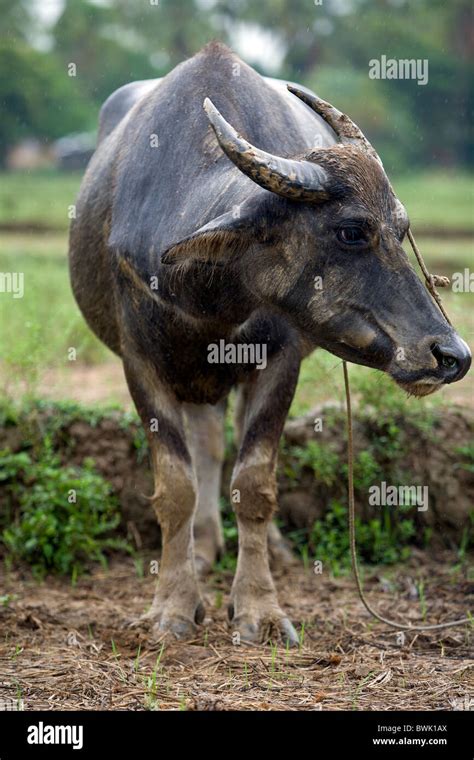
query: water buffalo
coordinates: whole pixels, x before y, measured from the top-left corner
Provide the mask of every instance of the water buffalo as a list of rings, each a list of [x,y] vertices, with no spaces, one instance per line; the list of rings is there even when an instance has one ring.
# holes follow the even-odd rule
[[[407,391],[420,397],[464,376],[471,358],[467,346],[446,323],[400,246],[408,227],[407,213],[394,195],[377,154],[349,118],[305,89],[261,76],[224,46],[213,42],[162,79],[126,85],[111,96],[101,109],[99,142],[82,184],[70,236],[70,269],[73,292],[88,324],[104,343],[122,358],[129,389],[148,435],[155,478],[153,502],[162,533],[162,558],[155,600],[149,613],[155,632],[192,636],[204,616],[196,570],[210,565],[223,545],[218,503],[223,446],[223,416],[229,390],[239,387],[236,420],[239,448],[230,490],[239,530],[239,555],[228,612],[234,628],[244,640],[258,641],[269,627],[293,644],[298,640],[295,630],[279,605],[269,566],[267,533],[277,506],[275,476],[278,442],[295,391],[301,360],[318,346],[351,361],[387,372]]]

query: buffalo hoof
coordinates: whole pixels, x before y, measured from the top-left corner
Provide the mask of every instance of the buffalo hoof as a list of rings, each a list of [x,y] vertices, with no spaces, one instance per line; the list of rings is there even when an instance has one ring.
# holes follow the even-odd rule
[[[142,615],[138,620],[131,623],[132,626],[145,626],[151,629],[151,636],[154,641],[160,641],[166,638],[173,638],[179,640],[194,639],[198,632],[198,625],[202,623],[205,617],[205,609],[203,603],[199,601],[194,612],[194,616],[189,616],[173,609],[167,609],[165,604],[161,611],[155,605],[147,612]]]
[[[157,623],[152,627],[151,636],[153,641],[158,642],[168,638],[172,638],[181,641],[191,639],[196,637],[198,629],[196,624],[191,620],[177,616],[172,618],[164,618]]]
[[[277,640],[289,647],[298,647],[300,643],[298,635],[294,627],[288,618],[282,613],[277,615],[274,613],[267,615],[263,613],[257,616],[244,613],[238,615],[234,617],[233,605],[231,603],[228,610],[230,619],[232,623],[232,636],[234,641],[237,633],[241,642],[259,644],[266,643]]]

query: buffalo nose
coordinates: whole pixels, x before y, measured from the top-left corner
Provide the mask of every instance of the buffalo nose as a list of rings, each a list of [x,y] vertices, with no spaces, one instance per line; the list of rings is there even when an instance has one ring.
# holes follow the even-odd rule
[[[431,346],[431,350],[436,359],[445,383],[450,383],[458,381],[465,376],[471,365],[471,353],[466,343],[456,335],[449,340],[442,344],[436,342]]]

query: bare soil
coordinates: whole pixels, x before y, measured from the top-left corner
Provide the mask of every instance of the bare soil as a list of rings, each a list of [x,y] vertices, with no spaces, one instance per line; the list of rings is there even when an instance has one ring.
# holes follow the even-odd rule
[[[474,696],[472,627],[451,628],[441,633],[407,633],[403,641],[398,633],[371,619],[359,602],[351,579],[317,575],[301,566],[275,573],[280,600],[303,635],[300,649],[287,650],[282,646],[233,644],[226,620],[226,605],[231,579],[230,574],[210,577],[204,588],[207,616],[195,639],[186,643],[173,641],[152,642],[144,626],[130,627],[130,620],[141,614],[151,602],[155,578],[147,573],[138,578],[132,560],[115,561],[108,570],[97,570],[71,587],[67,580],[51,579],[41,585],[17,573],[1,578],[2,593],[12,595],[9,602],[0,607],[0,699],[23,699],[25,710],[172,710],[439,710],[468,709]],[[372,571],[365,581],[368,593],[380,612],[400,620],[420,621],[420,604],[414,578],[425,581],[427,620],[434,622],[460,617],[473,600],[474,586],[460,571],[454,572],[450,555],[434,560],[420,553],[402,567]]]
[[[69,365],[66,369],[56,368],[45,370],[41,375],[35,389],[35,395],[40,398],[73,401],[87,405],[100,404],[109,405],[113,403],[121,405],[124,410],[130,410],[134,408],[126,382],[121,361],[114,358],[109,361],[94,365],[79,364]],[[16,394],[28,390],[26,384],[19,382],[15,388]],[[2,376],[0,367],[0,378]]]

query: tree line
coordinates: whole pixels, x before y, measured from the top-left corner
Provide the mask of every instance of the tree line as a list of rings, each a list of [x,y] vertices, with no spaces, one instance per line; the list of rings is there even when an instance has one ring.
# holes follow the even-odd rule
[[[248,61],[262,72],[301,82],[351,115],[375,144],[389,170],[402,171],[416,165],[471,166],[473,160],[472,139],[470,134],[473,30],[471,0],[275,0],[111,0],[99,3],[89,0],[65,0],[53,25],[47,25],[33,0],[0,0],[2,31],[0,39],[0,101],[3,115],[0,121],[0,163],[9,147],[25,137],[34,136],[48,142],[67,133],[95,129],[100,105],[114,89],[130,81],[162,76],[213,38],[231,44],[251,36],[261,48],[269,47],[277,51],[277,69],[268,70],[271,57],[262,55]],[[414,78],[370,75],[383,60],[426,62],[426,82]]]

